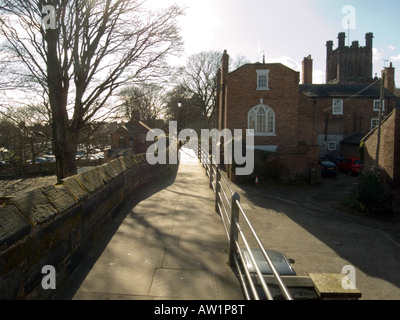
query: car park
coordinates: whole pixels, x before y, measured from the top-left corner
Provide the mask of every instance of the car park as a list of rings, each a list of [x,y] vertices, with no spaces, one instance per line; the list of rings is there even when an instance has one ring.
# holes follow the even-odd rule
[[[342,161],[338,162],[337,165],[339,170],[349,174],[350,175],[358,175],[360,172],[363,166],[360,158],[358,157],[347,157]]]

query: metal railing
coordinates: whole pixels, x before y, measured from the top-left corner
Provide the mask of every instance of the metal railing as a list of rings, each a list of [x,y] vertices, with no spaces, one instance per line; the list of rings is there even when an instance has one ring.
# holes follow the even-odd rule
[[[209,185],[215,194],[215,210],[221,216],[228,239],[230,243],[229,250],[229,263],[231,267],[235,267],[238,273],[244,292],[246,299],[251,300],[260,300],[260,296],[257,291],[256,287],[255,278],[259,281],[263,292],[268,300],[273,300],[274,298],[262,274],[250,247],[248,238],[243,229],[245,226],[249,230],[258,247],[261,251],[277,283],[284,298],[288,300],[293,300],[291,295],[283,282],[270,257],[264,248],[259,238],[251,224],[243,208],[240,203],[240,197],[238,193],[233,190],[228,181],[221,170],[215,162],[212,156],[197,143],[191,141],[187,146],[196,152],[204,167],[209,178]],[[252,275],[246,262],[243,251],[240,245],[240,241],[243,243],[256,272],[257,278]],[[243,219],[246,226],[240,225]],[[250,292],[246,284],[246,280],[250,288]]]

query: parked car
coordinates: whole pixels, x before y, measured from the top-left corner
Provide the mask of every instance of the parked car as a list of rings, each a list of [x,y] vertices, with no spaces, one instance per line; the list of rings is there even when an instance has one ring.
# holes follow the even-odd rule
[[[343,161],[344,159],[344,157],[340,155],[329,154],[320,159],[323,160],[327,160],[332,162],[336,164],[339,162]]]
[[[329,176],[336,177],[338,172],[338,169],[335,163],[332,162],[324,159],[322,159],[319,162],[320,167],[321,165],[321,176]]]
[[[342,161],[337,163],[339,170],[347,173],[350,175],[358,175],[360,172],[363,166],[360,158],[358,157],[347,157]]]

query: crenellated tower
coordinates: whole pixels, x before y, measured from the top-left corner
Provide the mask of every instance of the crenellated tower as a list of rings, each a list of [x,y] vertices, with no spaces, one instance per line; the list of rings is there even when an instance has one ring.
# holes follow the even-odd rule
[[[373,76],[373,33],[367,33],[365,37],[365,46],[360,46],[358,41],[353,41],[350,47],[345,45],[346,38],[346,34],[343,32],[338,34],[338,48],[333,49],[333,41],[327,41],[326,45],[327,47],[326,76],[326,83],[367,83],[372,82]]]

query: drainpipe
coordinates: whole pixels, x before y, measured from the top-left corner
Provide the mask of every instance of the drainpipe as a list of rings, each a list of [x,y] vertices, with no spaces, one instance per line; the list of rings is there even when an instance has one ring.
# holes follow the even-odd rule
[[[374,171],[378,176],[379,178],[379,158],[380,154],[381,134],[381,129],[382,115],[383,107],[384,89],[385,73],[382,74],[381,84],[380,103],[379,115],[378,124],[378,131],[377,144],[376,155],[374,165]]]

